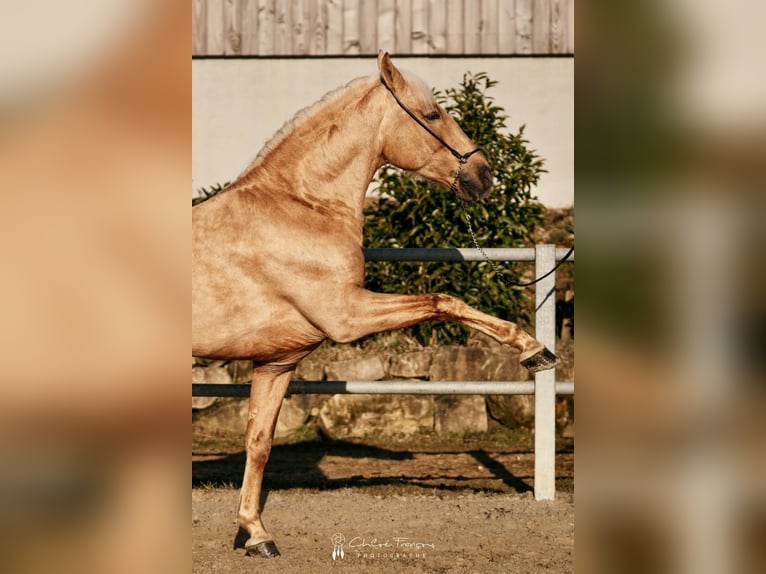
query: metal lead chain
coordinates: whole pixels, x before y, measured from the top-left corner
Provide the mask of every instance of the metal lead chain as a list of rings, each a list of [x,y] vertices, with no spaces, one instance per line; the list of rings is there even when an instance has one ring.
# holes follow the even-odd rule
[[[458,197],[462,207],[465,219],[475,247],[481,254],[485,260],[489,263],[495,272],[497,279],[507,287],[524,287],[533,285],[556,271],[560,265],[566,261],[570,257],[574,250],[574,245],[568,251],[551,270],[532,281],[524,283],[510,282],[500,270],[494,261],[490,259],[479,243],[475,235],[471,222],[471,218],[466,209],[466,204],[464,200]]]
[[[495,262],[490,259],[483,247],[479,243],[473,230],[473,225],[471,225],[471,217],[466,209],[465,200],[456,193],[457,189],[457,183],[463,170],[463,165],[468,161],[468,157],[479,150],[475,150],[467,155],[458,157],[457,164],[457,170],[449,190],[460,200],[460,205],[463,209],[463,214],[474,245],[486,262],[489,263],[495,273],[497,280],[507,287],[528,287],[545,278],[559,268],[559,266],[567,260],[574,250],[574,244],[569,250],[551,270],[537,278],[527,283],[515,283],[507,279]]]
[[[500,270],[494,261],[490,259],[486,252],[479,243],[475,235],[471,222],[471,217],[467,211],[465,202],[462,198],[458,198],[460,201],[466,223],[469,231],[471,235],[474,246],[480,253],[484,259],[488,262],[495,272],[497,279],[507,287],[513,286],[514,284],[507,280],[504,274]]]
[[[494,261],[492,261],[478,242],[471,223],[471,218],[467,211],[465,202],[456,192],[458,181],[464,164],[466,163],[467,159],[461,158],[458,161],[458,166],[455,177],[449,190],[459,199],[467,226],[472,238],[473,243],[475,247],[481,254],[484,259],[490,264],[494,271],[498,280],[502,282],[506,287],[511,287],[513,284],[507,280]]]
[[[458,182],[463,166],[467,160],[467,156],[462,156],[458,158],[458,166],[455,177],[450,188],[460,202],[468,229],[475,247],[486,261],[490,264],[496,275],[497,279],[507,287],[524,287],[533,285],[557,270],[559,266],[567,260],[575,249],[573,245],[564,256],[551,270],[532,281],[524,283],[510,282],[500,270],[496,263],[489,257],[477,240],[471,221],[471,217],[466,208],[466,203],[456,192]]]

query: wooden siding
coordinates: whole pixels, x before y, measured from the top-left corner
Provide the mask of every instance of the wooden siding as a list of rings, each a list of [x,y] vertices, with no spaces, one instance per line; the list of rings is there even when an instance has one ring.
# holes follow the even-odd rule
[[[375,54],[380,48],[399,55],[410,54],[508,55],[519,54],[574,54],[574,0],[192,0],[192,55],[319,56]]]

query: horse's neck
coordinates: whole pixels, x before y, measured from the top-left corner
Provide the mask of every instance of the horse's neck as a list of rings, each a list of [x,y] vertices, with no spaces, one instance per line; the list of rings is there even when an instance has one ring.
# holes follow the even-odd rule
[[[378,135],[378,127],[382,110],[374,92],[378,82],[358,82],[331,95],[297,117],[289,130],[267,146],[266,150],[239,180],[259,193],[273,193],[293,195],[311,203],[339,205],[346,204],[360,219],[366,190],[373,175],[383,162]]]

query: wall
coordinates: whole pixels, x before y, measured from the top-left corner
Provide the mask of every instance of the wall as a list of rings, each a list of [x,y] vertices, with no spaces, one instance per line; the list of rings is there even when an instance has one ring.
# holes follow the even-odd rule
[[[192,189],[233,180],[249,163],[268,139],[300,109],[313,103],[326,93],[357,77],[377,73],[375,57],[354,58],[286,59],[192,59],[193,87]],[[489,92],[509,116],[508,128],[516,130],[520,124],[526,124],[526,134],[532,148],[545,158],[548,172],[542,176],[536,194],[541,201],[552,208],[573,205],[574,147],[574,57],[482,58],[407,57],[394,59],[394,63],[419,75],[430,85],[440,89],[458,86],[464,71],[485,72],[500,83]]]
[[[192,0],[192,53],[196,55],[343,55],[376,54],[379,48],[398,54],[529,54],[574,53],[574,0]]]

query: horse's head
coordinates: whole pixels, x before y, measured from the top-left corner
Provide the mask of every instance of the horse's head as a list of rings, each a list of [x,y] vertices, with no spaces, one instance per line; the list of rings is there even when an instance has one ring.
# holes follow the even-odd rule
[[[448,187],[455,183],[455,192],[463,200],[472,201],[484,198],[490,193],[493,179],[487,160],[456,123],[435,100],[430,89],[419,78],[400,72],[392,63],[387,52],[379,51],[378,59],[381,81],[390,93],[390,105],[385,114],[381,129],[384,158],[391,164],[416,173]],[[456,175],[461,164],[460,174],[455,182]]]

